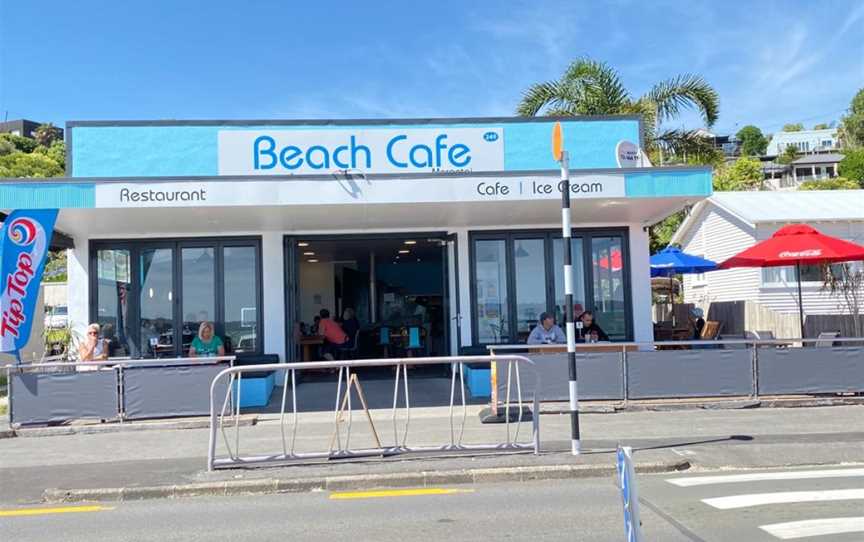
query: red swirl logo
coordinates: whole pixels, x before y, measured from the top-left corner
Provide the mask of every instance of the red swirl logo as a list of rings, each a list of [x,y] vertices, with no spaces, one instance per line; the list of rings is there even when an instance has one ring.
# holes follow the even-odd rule
[[[37,227],[35,222],[28,218],[17,218],[10,223],[8,230],[8,234],[11,241],[15,244],[21,246],[26,246],[32,244],[35,240],[37,232]]]

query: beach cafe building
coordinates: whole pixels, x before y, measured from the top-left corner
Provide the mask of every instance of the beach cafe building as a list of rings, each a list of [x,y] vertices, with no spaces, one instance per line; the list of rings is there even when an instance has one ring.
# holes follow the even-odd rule
[[[81,336],[88,322],[99,322],[115,356],[166,357],[184,355],[202,320],[211,320],[233,353],[276,354],[285,362],[319,356],[312,326],[322,308],[339,317],[352,308],[360,325],[351,356],[364,358],[485,352],[486,345],[523,342],[543,311],[562,317],[564,300],[559,170],[549,151],[553,118],[471,118],[467,119],[296,121],[145,121],[71,122],[67,124],[68,178],[9,180],[0,183],[0,209],[60,208],[55,235],[68,241],[69,322]],[[709,168],[643,167],[639,117],[560,118],[571,165],[575,309],[590,310],[613,341],[652,341],[648,225],[712,195]]]

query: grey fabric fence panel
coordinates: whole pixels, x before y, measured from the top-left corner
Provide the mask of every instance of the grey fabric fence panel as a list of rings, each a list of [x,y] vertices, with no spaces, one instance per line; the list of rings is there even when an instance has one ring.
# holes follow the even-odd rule
[[[726,396],[750,395],[753,391],[752,378],[752,350],[693,349],[695,350],[671,350],[631,352],[627,354],[628,384],[628,397],[633,399]]]
[[[607,353],[597,353],[577,354],[578,388],[580,399],[607,400],[624,400],[623,379],[623,364],[619,353],[609,352]],[[568,366],[567,353],[540,354],[531,353],[523,354],[534,362],[542,387],[539,397],[541,401],[569,401]],[[499,399],[503,399],[506,382],[506,365],[499,363],[498,376]]]
[[[179,416],[207,415],[210,411],[210,386],[213,379],[217,374],[229,366],[228,362],[218,364],[196,365],[133,367],[123,368],[125,411],[126,418],[130,419],[153,418]],[[224,398],[227,391],[227,377],[217,389],[217,397]]]
[[[858,392],[864,391],[864,347],[835,347],[833,348],[762,348],[758,349],[759,391],[762,394],[813,393]]]
[[[11,422],[15,424],[30,424],[89,418],[102,419],[113,419],[118,417],[118,385],[117,374],[114,369],[96,371],[43,373],[12,373],[10,385],[10,404]]]

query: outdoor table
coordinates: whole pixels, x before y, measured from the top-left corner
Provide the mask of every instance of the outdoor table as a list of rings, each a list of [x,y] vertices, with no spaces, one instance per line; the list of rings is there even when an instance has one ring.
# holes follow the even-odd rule
[[[302,348],[302,361],[312,361],[312,346],[319,346],[324,344],[324,338],[319,336],[304,336],[297,342]]]

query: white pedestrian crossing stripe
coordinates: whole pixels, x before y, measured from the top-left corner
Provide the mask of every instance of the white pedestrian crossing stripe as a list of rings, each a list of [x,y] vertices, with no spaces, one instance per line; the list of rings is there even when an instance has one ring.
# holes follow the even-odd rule
[[[821,502],[864,499],[864,489],[844,489],[840,490],[800,491],[747,494],[701,499],[705,504],[723,510],[775,504],[783,504],[809,502]]]
[[[819,536],[864,532],[864,517],[839,517],[807,520],[772,524],[758,527],[779,539],[787,540]]]
[[[764,472],[741,474],[687,477],[666,479],[667,482],[680,487],[689,487],[718,484],[756,482],[761,481],[802,480],[812,479],[831,478],[864,477],[864,468],[844,469]]]

